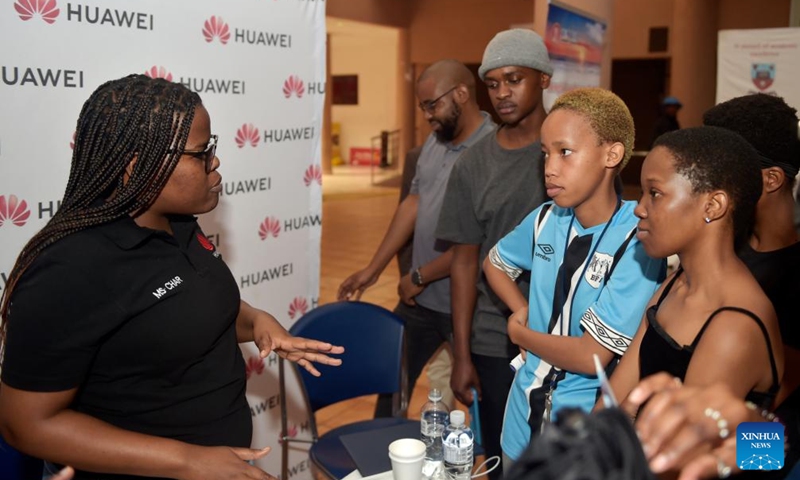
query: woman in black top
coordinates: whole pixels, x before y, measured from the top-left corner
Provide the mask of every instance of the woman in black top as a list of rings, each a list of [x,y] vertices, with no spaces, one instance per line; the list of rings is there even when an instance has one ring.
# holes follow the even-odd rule
[[[735,254],[734,243],[747,240],[761,188],[761,179],[753,148],[737,134],[717,127],[699,127],[672,132],[661,136],[643,164],[641,176],[643,196],[635,212],[640,219],[637,235],[649,255],[659,258],[677,253],[682,267],[654,294],[638,332],[610,380],[617,398],[624,399],[640,379],[665,370],[691,386],[704,386],[719,382],[727,385],[736,396],[749,399],[764,407],[770,406],[778,389],[783,369],[783,355],[779,330],[773,307],[747,268]]]
[[[292,337],[272,316],[241,301],[235,280],[192,216],[217,207],[221,183],[215,136],[211,134],[210,118],[198,95],[182,85],[135,74],[100,86],[85,103],[79,117],[69,181],[58,213],[24,247],[9,277],[2,304],[3,361],[0,394],[0,431],[8,443],[27,454],[76,468],[76,479],[163,477],[186,479],[264,479],[273,478],[245,461],[264,457],[269,450],[250,449],[252,425],[245,394],[245,365],[237,343],[255,341],[263,358],[272,351],[318,374],[311,361],[337,366],[341,362],[327,356],[344,350],[326,343]]]

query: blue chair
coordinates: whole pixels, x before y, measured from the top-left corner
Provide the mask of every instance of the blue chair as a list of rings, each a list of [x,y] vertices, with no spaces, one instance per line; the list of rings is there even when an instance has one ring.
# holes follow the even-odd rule
[[[43,466],[43,461],[21,453],[9,446],[1,436],[0,438],[0,479],[7,480],[23,480],[38,479],[42,478]]]
[[[321,365],[317,367],[322,375],[316,378],[294,363],[290,363],[297,372],[309,411],[312,440],[300,440],[289,437],[286,410],[284,368],[283,359],[279,363],[279,375],[281,402],[282,478],[288,480],[288,442],[312,442],[309,452],[310,459],[317,468],[330,478],[340,479],[358,468],[340,440],[341,435],[385,428],[411,422],[404,418],[407,407],[404,367],[404,321],[393,313],[376,305],[360,302],[338,302],[321,306],[305,315],[288,330],[292,335],[325,341],[345,347],[345,353],[341,355],[342,365],[337,367]],[[320,409],[338,402],[361,396],[382,393],[394,394],[393,417],[369,420],[341,426],[319,437],[313,413]]]

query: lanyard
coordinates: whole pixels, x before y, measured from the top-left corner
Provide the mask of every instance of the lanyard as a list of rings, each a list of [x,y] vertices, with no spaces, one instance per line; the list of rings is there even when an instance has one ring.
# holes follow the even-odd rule
[[[563,272],[559,300],[561,307],[561,323],[559,329],[560,335],[564,336],[564,327],[565,323],[570,326],[574,302],[578,289],[592,259],[595,253],[614,218],[621,207],[621,197],[618,195],[616,206],[614,211],[609,219],[606,223],[597,241],[590,251],[584,262],[584,265],[573,292],[569,307],[569,317],[565,322],[564,313],[564,305],[567,299],[562,296],[567,295],[569,284],[569,280],[567,276],[566,262],[570,239],[575,220],[574,209],[567,232],[562,263]],[[567,333],[570,333],[568,328]]]

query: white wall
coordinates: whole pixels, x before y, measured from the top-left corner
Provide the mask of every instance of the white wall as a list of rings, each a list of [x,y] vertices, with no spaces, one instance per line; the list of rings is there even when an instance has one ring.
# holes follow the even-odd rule
[[[497,32],[505,30],[511,26],[530,22],[533,18],[533,0],[417,0],[411,19],[410,29],[411,62],[418,65],[429,65],[440,60],[450,58],[466,63],[481,63],[485,47]]]
[[[648,53],[650,28],[659,27],[667,27],[671,38],[673,32],[673,20],[674,0],[649,0],[645,2],[638,0],[616,0],[613,15],[614,21],[618,27],[609,31],[611,38],[611,48],[614,59],[628,59],[661,58],[668,57],[672,53],[669,49],[672,38],[669,39],[668,50],[664,52]]]
[[[398,117],[397,104],[399,69],[398,53],[399,49],[399,29],[378,26],[328,17],[327,21],[330,38],[331,75],[358,75],[358,105],[332,105],[332,121],[341,123],[340,143],[343,159],[348,163],[350,147],[369,147],[371,137],[379,135],[382,130],[394,130],[398,128]]]

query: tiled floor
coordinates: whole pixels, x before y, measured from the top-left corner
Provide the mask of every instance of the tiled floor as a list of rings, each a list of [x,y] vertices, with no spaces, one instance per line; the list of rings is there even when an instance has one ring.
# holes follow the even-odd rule
[[[394,188],[385,188],[386,184],[396,187],[400,184],[400,172],[395,169],[383,169],[376,167],[340,165],[333,167],[333,174],[323,176],[323,200],[336,199],[362,199],[366,196],[373,195],[398,195],[398,190]]]

